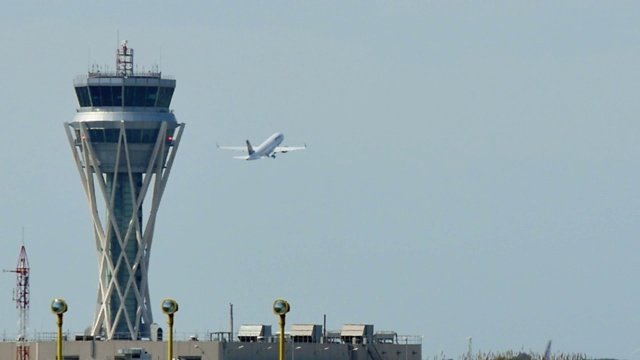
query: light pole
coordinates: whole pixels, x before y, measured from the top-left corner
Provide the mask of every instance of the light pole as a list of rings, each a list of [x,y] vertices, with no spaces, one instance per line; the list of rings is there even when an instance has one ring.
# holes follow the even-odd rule
[[[167,349],[168,355],[168,360],[172,360],[173,356],[173,323],[174,313],[178,311],[178,304],[175,300],[167,298],[162,301],[162,309],[163,313],[167,314],[168,318],[168,351]]]
[[[195,346],[193,347],[199,350],[200,350],[201,354],[202,354],[203,358],[206,358],[206,355],[203,349],[198,346],[200,345],[195,344],[197,345],[193,345]]]
[[[405,360],[408,360],[408,342],[409,336],[407,336],[409,335],[405,336]]]
[[[57,359],[60,360],[62,359],[62,334],[63,314],[68,310],[67,304],[65,300],[59,298],[55,298],[51,304],[51,309],[53,313],[57,315]]]
[[[284,360],[285,348],[285,338],[284,334],[285,324],[285,319],[286,315],[290,310],[290,305],[286,300],[282,299],[276,299],[273,304],[273,310],[276,315],[279,315],[280,320],[279,322],[280,326],[279,347],[279,360]]]

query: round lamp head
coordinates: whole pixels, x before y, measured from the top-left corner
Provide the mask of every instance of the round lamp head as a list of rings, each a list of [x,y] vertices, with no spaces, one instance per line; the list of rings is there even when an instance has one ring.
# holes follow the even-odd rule
[[[57,298],[52,301],[51,305],[51,309],[54,314],[60,315],[66,312],[67,310],[67,304],[65,300],[58,298]]]
[[[165,314],[170,315],[171,315],[178,311],[178,304],[175,300],[171,299],[164,299],[162,302],[162,310]]]
[[[278,299],[274,301],[273,306],[273,310],[275,314],[280,315],[284,315],[290,311],[290,306],[288,302],[286,300],[282,299]]]

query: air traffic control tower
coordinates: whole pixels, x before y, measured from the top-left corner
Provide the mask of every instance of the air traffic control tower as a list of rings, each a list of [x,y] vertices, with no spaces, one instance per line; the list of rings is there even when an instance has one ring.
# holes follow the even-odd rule
[[[74,80],[75,91],[80,106],[72,122],[64,124],[67,135],[89,205],[95,236],[99,267],[99,285],[95,318],[91,330],[91,335],[112,339],[125,339],[136,340],[150,337],[150,326],[153,322],[148,284],[149,259],[157,213],[185,125],[178,122],[169,107],[176,84],[174,79],[163,78],[160,71],[133,72],[133,51],[124,41],[116,53],[116,72],[93,70]],[[148,205],[146,218],[142,215],[145,198]]]

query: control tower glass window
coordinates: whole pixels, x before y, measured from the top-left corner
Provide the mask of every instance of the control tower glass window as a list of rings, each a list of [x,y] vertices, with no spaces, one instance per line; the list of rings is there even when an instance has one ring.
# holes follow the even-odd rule
[[[124,106],[145,107],[153,107],[156,105],[156,101],[158,93],[158,86],[125,86],[125,101]]]
[[[165,87],[161,87],[159,90],[157,104],[158,107],[166,108],[170,108],[169,107],[172,97],[174,90],[174,88]]]
[[[121,106],[122,100],[122,86],[90,86],[91,99],[93,105],[98,107],[103,106]]]
[[[159,129],[126,129],[126,135],[128,143],[148,143],[153,144],[157,140]]]
[[[158,136],[158,130],[156,129],[142,129],[141,132],[141,142],[144,143],[154,143],[156,140]]]
[[[159,129],[126,129],[126,137],[128,143],[139,143],[154,144],[156,141],[159,133]],[[93,143],[103,143],[108,142],[113,143],[117,143],[120,135],[120,129],[115,129],[93,128],[88,130],[89,137]],[[172,130],[167,130],[166,135],[166,139],[172,139],[174,131]],[[76,136],[80,136],[79,131]]]
[[[92,105],[91,104],[88,87],[84,86],[82,87],[77,87],[75,88],[78,101],[81,107],[89,107]]]
[[[120,131],[119,129],[104,129],[105,141],[106,142],[113,143],[117,143],[119,139]]]
[[[89,129],[89,134],[91,141],[96,143],[100,142],[100,143],[105,141],[104,129]]]
[[[75,88],[78,101],[81,107],[119,107],[123,106],[128,107],[156,107],[168,109],[171,101],[174,90],[173,87],[143,86],[124,86],[124,104],[123,103],[123,86],[80,86]]]

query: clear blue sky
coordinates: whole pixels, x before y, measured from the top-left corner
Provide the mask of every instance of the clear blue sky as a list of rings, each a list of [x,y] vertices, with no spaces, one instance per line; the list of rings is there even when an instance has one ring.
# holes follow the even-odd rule
[[[550,338],[555,352],[582,352],[592,356],[640,359],[639,285],[640,153],[640,22],[640,3],[628,1],[443,2],[395,1],[235,1],[143,2],[69,1],[9,2],[0,13],[1,65],[0,107],[5,132],[0,147],[0,227],[3,232],[0,268],[16,266],[23,228],[31,267],[31,330],[54,331],[56,322],[48,307],[53,297],[64,297],[70,303],[64,330],[81,333],[93,320],[98,282],[98,265],[88,207],[63,128],[78,108],[71,81],[94,64],[113,66],[118,39],[130,41],[139,71],[159,63],[164,74],[176,76],[177,87],[172,106],[179,121],[186,123],[184,137],[161,205],[151,257],[150,289],[156,323],[165,324],[159,301],[172,296],[181,304],[175,323],[177,332],[227,331],[229,302],[234,304],[236,324],[259,323],[278,325],[270,304],[281,296],[293,304],[288,323],[321,323],[325,313],[329,329],[340,329],[344,323],[371,323],[376,329],[424,336],[424,358],[443,353],[454,358],[466,352],[469,335],[475,351],[542,350]],[[285,145],[308,144],[309,150],[251,163],[232,160],[229,153],[216,150],[215,143],[240,146],[247,137],[257,143],[278,130],[286,133]],[[0,286],[0,330],[15,333],[17,315],[12,300],[13,274],[2,274]]]

